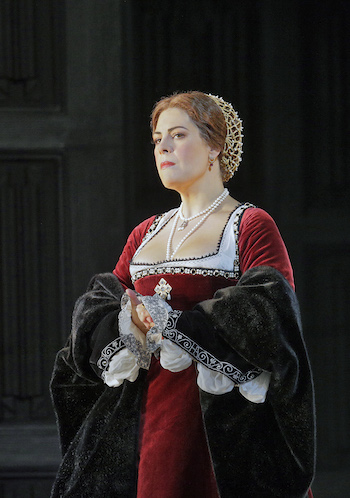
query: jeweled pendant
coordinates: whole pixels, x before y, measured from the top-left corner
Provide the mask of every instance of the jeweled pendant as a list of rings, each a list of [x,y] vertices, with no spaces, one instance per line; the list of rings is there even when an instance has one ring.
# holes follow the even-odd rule
[[[178,231],[182,231],[183,230],[187,227],[188,223],[187,219],[186,221],[185,219],[178,228]]]
[[[172,288],[164,278],[161,278],[158,283],[154,289],[157,294],[163,299],[166,300],[170,300],[171,298],[170,293],[172,289]]]

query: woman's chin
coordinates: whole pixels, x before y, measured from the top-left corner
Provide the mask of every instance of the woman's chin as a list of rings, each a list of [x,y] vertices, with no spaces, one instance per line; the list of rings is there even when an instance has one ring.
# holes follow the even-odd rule
[[[181,191],[181,188],[177,182],[173,182],[163,181],[162,179],[162,183],[165,188],[169,190],[180,191]]]
[[[160,179],[164,187],[171,190],[179,190],[177,189],[182,187],[180,186],[184,183],[180,181],[180,180],[173,177],[170,176],[172,175],[162,175],[161,174]]]

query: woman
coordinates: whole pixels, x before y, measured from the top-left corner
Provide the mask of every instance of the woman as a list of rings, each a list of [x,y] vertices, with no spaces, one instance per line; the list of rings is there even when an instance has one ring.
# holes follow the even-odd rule
[[[52,497],[117,497],[158,498],[305,497],[314,473],[314,407],[311,374],[301,331],[299,312],[288,255],[275,223],[267,213],[249,204],[241,204],[230,196],[223,183],[229,180],[239,165],[242,149],[242,124],[232,106],[220,98],[198,92],[187,92],[162,99],[154,108],[151,123],[157,169],[164,186],[177,191],[181,197],[181,207],[144,221],[132,232],[113,273],[94,276],[86,293],[77,302],[73,315],[72,332],[67,346],[58,354],[51,386],[61,435],[63,458],[52,493]]]

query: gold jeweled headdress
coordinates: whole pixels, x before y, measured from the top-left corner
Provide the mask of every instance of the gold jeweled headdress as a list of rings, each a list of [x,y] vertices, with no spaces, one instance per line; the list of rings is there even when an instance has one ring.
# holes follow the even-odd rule
[[[242,149],[243,129],[242,120],[241,120],[231,104],[220,97],[209,94],[207,95],[212,98],[220,108],[224,115],[227,131],[225,142],[220,162],[221,168],[223,172],[223,181],[226,182],[233,176],[239,165],[242,159],[241,157],[243,152]]]

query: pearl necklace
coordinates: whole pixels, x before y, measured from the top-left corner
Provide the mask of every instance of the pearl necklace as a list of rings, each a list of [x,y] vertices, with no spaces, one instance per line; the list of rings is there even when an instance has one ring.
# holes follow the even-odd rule
[[[203,215],[203,218],[197,222],[197,223],[180,241],[172,253],[171,252],[172,241],[175,231],[178,220],[181,216],[180,212],[182,207],[182,203],[180,206],[175,216],[172,228],[168,238],[166,256],[166,261],[172,260],[174,256],[177,251],[181,246],[199,227],[225,199],[229,195],[229,191],[225,188],[222,193],[209,207],[197,214],[191,217],[183,220],[188,221],[182,229],[185,228],[190,220]]]
[[[183,202],[181,204],[178,211],[179,215],[179,219],[180,218],[182,222],[177,230],[180,231],[184,230],[187,226],[189,222],[190,221],[200,216],[205,214],[212,209],[214,205],[218,205],[222,202],[221,201],[225,199],[228,194],[228,191],[226,187],[220,196],[214,200],[214,201],[210,206],[198,213],[188,218],[185,218],[182,213]]]

